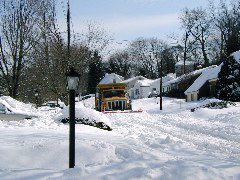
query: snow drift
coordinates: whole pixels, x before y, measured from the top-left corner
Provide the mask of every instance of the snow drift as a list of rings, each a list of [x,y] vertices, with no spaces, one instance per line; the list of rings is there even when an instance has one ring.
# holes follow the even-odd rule
[[[33,116],[37,116],[37,111],[35,107],[34,108],[32,104],[26,104],[22,102],[16,100],[9,96],[1,96],[0,99],[0,103],[2,104],[13,113],[17,113],[22,114]]]
[[[76,102],[75,108],[76,107],[75,111],[76,123],[78,123],[92,126],[107,130],[112,130],[110,122],[108,118],[103,114],[93,109],[85,107],[82,102]],[[69,106],[65,106],[60,112],[59,110],[59,116],[55,119],[64,123],[68,123],[69,119]]]

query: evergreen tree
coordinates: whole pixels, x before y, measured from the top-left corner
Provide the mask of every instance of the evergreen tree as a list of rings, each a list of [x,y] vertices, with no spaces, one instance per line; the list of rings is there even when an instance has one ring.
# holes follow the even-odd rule
[[[94,54],[90,61],[89,65],[88,80],[88,93],[94,94],[96,91],[96,87],[102,78],[104,74],[103,69],[103,65],[101,57],[98,52],[99,51],[94,51]]]
[[[232,53],[240,49],[240,24],[239,27],[234,27],[234,28],[231,33],[230,32],[226,41],[226,55],[228,56]]]
[[[229,56],[226,60],[223,61],[223,66],[222,64],[221,70],[219,74],[219,79],[216,87],[217,93],[217,97],[220,99],[230,101],[240,101],[240,65],[235,59],[233,56]]]

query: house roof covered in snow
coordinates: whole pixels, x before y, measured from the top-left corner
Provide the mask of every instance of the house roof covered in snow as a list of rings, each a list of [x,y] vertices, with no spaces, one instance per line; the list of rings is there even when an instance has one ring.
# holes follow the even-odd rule
[[[169,74],[168,74],[162,78],[162,82],[165,83],[176,78],[176,74],[171,73]],[[160,84],[160,78],[159,78],[155,80],[152,80],[154,81],[150,84],[153,85],[154,85],[158,84],[156,85]]]
[[[177,66],[183,66],[184,65],[184,61],[179,61],[174,65]],[[185,65],[194,65],[194,62],[192,61],[185,61]]]
[[[143,80],[137,80],[135,85],[138,85],[142,87],[149,87],[150,85],[154,80],[149,79],[145,79]]]
[[[135,77],[134,77],[127,79],[121,82],[123,83],[127,83],[137,80],[141,80],[148,79],[142,76],[137,76]]]
[[[236,61],[240,64],[240,50],[238,51],[237,51],[231,54],[231,56],[233,56]]]
[[[123,77],[114,73],[108,74],[107,72],[104,77],[99,83],[100,84],[107,84],[116,83],[120,83],[125,79]]]
[[[214,67],[204,70],[202,73],[194,82],[185,92],[186,93],[195,92],[197,91],[209,80],[218,78],[218,75],[221,69],[222,64],[221,64],[218,66]]]
[[[187,74],[184,74],[172,80],[168,81],[162,85],[166,86],[170,86],[168,85],[173,84],[181,82],[183,80],[188,78],[189,77],[195,76],[201,74],[204,70],[209,69],[214,67],[218,67],[215,65],[213,65],[211,66],[197,70],[194,71]]]

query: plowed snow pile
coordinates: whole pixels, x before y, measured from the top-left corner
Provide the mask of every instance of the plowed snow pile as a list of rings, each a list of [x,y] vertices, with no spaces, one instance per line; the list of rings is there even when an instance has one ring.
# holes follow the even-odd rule
[[[105,118],[109,120],[112,125],[113,131],[107,131],[92,127],[76,124],[76,167],[73,169],[68,169],[68,139],[69,131],[68,126],[56,121],[56,118],[61,115],[59,110],[43,111],[45,110],[36,110],[40,117],[30,120],[26,120],[19,122],[8,122],[0,121],[0,179],[119,179],[240,179],[240,102],[235,106],[230,106],[227,108],[219,109],[199,108],[195,111],[191,113],[190,109],[205,105],[212,101],[216,102],[219,100],[210,100],[187,103],[183,100],[167,98],[163,98],[163,111],[159,110],[158,99],[151,98],[132,101],[134,109],[144,109],[143,113],[122,114],[107,114]],[[86,107],[93,107],[94,99],[89,99],[83,102]],[[88,109],[83,112],[87,117],[91,117],[92,111]],[[98,116],[97,113],[93,112],[93,116]]]

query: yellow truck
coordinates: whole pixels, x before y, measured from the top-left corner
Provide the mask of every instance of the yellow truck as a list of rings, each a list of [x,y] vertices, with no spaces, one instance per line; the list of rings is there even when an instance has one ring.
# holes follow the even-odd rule
[[[122,110],[120,111],[128,110],[132,110],[131,104],[131,100],[129,100],[129,97],[126,89],[127,85],[128,84],[122,83],[113,83],[111,84],[99,84],[97,87],[95,99],[95,109],[99,111],[115,111]]]

